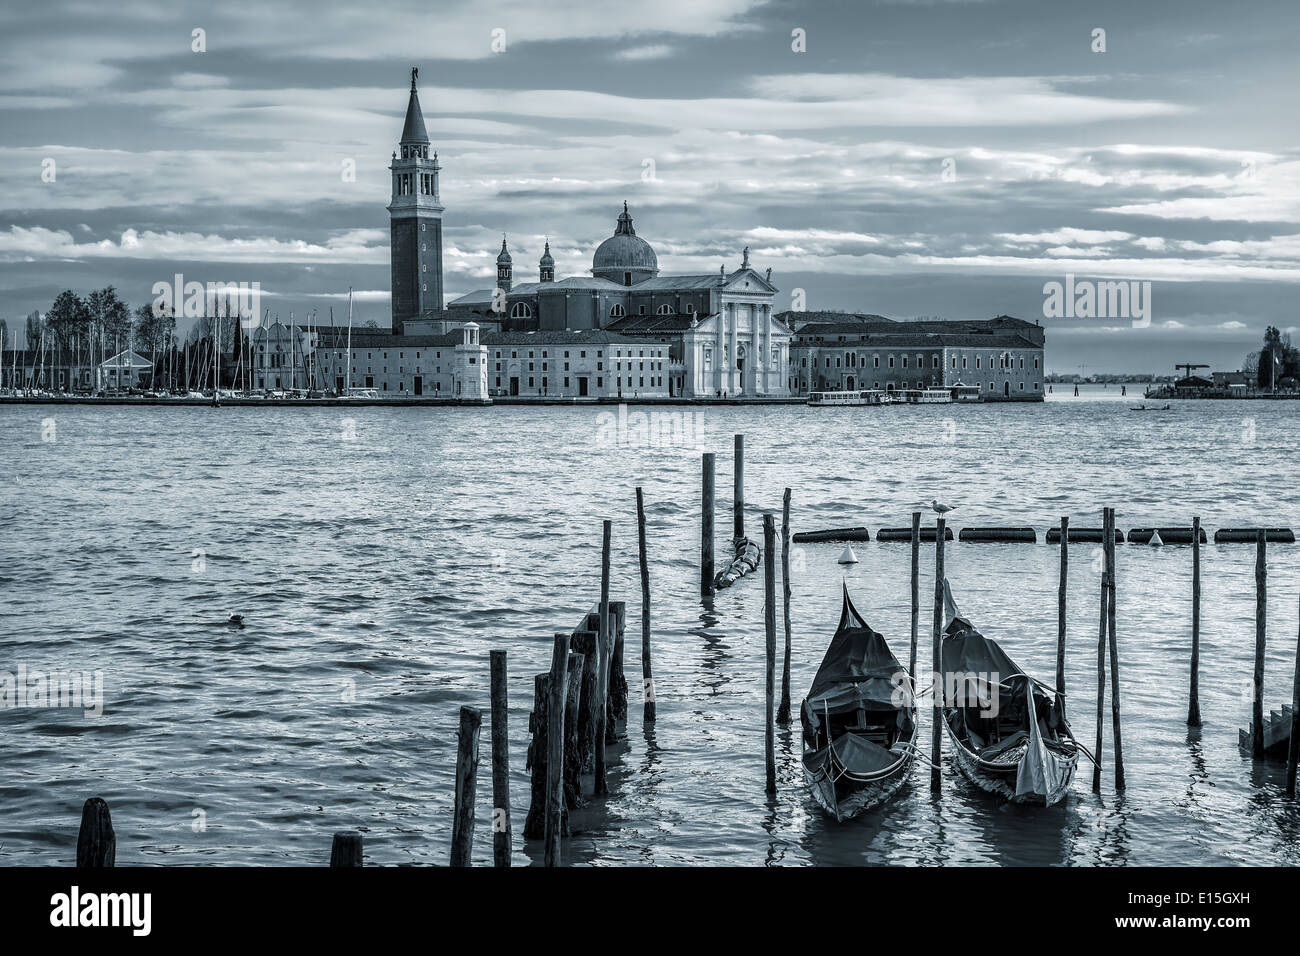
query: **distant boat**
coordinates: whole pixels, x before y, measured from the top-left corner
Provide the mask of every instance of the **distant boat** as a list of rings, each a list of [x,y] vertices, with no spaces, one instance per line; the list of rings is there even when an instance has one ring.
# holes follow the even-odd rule
[[[1053,691],[1023,672],[1006,654],[997,643],[981,635],[958,610],[946,579],[943,584],[945,608],[949,621],[941,644],[941,675],[965,675],[967,683],[955,689],[961,696],[950,702],[951,687],[935,688],[945,696],[943,712],[945,729],[953,745],[953,759],[962,774],[980,788],[1014,802],[1052,806],[1068,793],[1077,763],[1079,749]]]
[[[839,822],[884,803],[904,785],[915,756],[918,725],[911,676],[890,650],[883,636],[869,627],[855,609],[844,586],[840,622],[800,710],[804,746],[802,773],[816,802]]]
[[[853,391],[818,391],[810,392],[807,404],[811,406],[857,406],[886,404],[885,396],[882,391],[874,389]]]

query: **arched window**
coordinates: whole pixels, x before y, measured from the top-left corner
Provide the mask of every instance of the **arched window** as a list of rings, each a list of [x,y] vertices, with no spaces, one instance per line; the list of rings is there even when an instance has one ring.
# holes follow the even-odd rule
[[[532,317],[532,310],[530,305],[525,302],[517,302],[511,308],[510,317],[514,319],[524,319]]]
[[[663,304],[656,309],[656,314],[663,315],[670,315],[675,314],[675,310],[671,304]]]
[[[610,314],[611,318],[625,317],[626,313],[625,307],[621,304],[615,304],[610,310]]]

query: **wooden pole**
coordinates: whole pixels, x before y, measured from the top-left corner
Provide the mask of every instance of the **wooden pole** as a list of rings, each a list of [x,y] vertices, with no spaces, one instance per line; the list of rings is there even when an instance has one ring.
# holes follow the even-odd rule
[[[1060,518],[1060,559],[1058,593],[1058,629],[1056,675],[1057,705],[1058,713],[1064,715],[1066,694],[1065,677],[1068,564],[1068,531],[1069,519],[1067,515]]]
[[[549,676],[547,722],[546,809],[544,836],[544,865],[554,867],[560,865],[560,843],[565,805],[563,763],[565,741],[564,720],[567,697],[567,674],[570,635],[561,633],[554,636],[552,661]]]
[[[363,842],[362,835],[356,831],[342,831],[334,834],[331,851],[330,867],[361,867],[363,863]]]
[[[462,706],[460,710],[460,720],[455,778],[455,800],[450,861],[452,867],[469,867],[471,863],[475,810],[479,734],[481,723],[481,714],[476,708]]]
[[[1103,570],[1101,578],[1099,632],[1097,650],[1097,688],[1095,758],[1093,769],[1093,792],[1101,792],[1101,764],[1103,745],[1105,687],[1106,673],[1106,650],[1108,595],[1105,567],[1105,527],[1108,516],[1108,509],[1103,510]]]
[[[108,804],[102,798],[93,797],[85,800],[77,843],[76,864],[77,868],[115,868],[116,840]]]
[[[1261,528],[1257,533],[1256,542],[1257,546],[1255,571],[1256,587],[1256,639],[1253,682],[1252,727],[1253,756],[1261,759],[1264,755],[1263,704],[1262,705],[1266,638],[1267,574],[1266,563],[1266,533]]]
[[[770,558],[775,548],[775,524],[773,514],[763,515],[764,549],[770,560],[764,561],[764,598],[765,646],[765,742],[766,792],[770,795],[776,793],[776,769],[774,727],[775,693],[775,660],[776,638],[775,607],[775,564]]]
[[[733,539],[738,540],[744,537],[744,434],[735,434],[734,439],[733,485]]]
[[[607,793],[605,753],[609,676],[612,637],[610,623],[609,588],[610,571],[611,521],[606,519],[603,523],[600,610],[600,628],[597,645],[598,661],[595,747],[594,793],[600,796]]]
[[[1300,634],[1298,634],[1296,659],[1293,683],[1293,694],[1291,720],[1289,739],[1286,784],[1286,794],[1293,799],[1296,795],[1297,773],[1297,764],[1300,757]]]
[[[606,743],[616,743],[619,722],[626,726],[627,717],[628,689],[624,668],[626,602],[613,600],[609,605],[611,620],[610,626],[611,652],[607,688],[607,708]]]
[[[641,652],[643,679],[643,721],[655,721],[656,715],[654,685],[652,672],[651,649],[650,586],[648,564],[645,515],[642,489],[639,485],[636,489],[638,533],[638,542],[642,603],[641,619],[642,635],[642,647]]]
[[[575,632],[571,642],[571,650],[583,657],[583,670],[581,682],[577,732],[581,774],[594,772],[595,756],[595,734],[598,687],[599,661],[598,647],[599,635],[589,629]]]
[[[491,738],[493,809],[492,827],[494,867],[510,867],[512,858],[512,838],[509,790],[508,682],[506,650],[491,650],[490,654]]]
[[[702,501],[701,524],[701,569],[700,590],[701,596],[710,596],[715,593],[714,582],[715,456],[713,452],[705,452],[702,459]]]
[[[909,674],[914,691],[916,687],[916,666],[919,638],[919,572],[921,511],[914,511],[912,515],[911,560],[911,639],[909,661]]]
[[[1192,727],[1201,727],[1202,723],[1199,707],[1200,619],[1201,594],[1200,567],[1200,517],[1194,517],[1193,523],[1192,616],[1192,638],[1191,667],[1187,724]]]
[[[569,652],[567,663],[567,689],[564,720],[564,765],[563,770],[566,808],[573,809],[582,805],[581,780],[583,761],[579,735],[579,731],[585,663],[584,653]]]
[[[791,629],[790,606],[791,591],[790,582],[790,517],[791,489],[786,487],[783,496],[782,545],[783,616],[784,630],[784,651],[781,693],[776,720],[783,725],[789,725],[791,718]]]
[[[936,522],[936,565],[932,637],[933,708],[932,713],[931,791],[938,793],[941,787],[941,772],[942,738],[941,734],[943,681],[941,673],[941,647],[943,624],[943,606],[945,571],[945,547],[946,521],[941,515]]]
[[[1111,701],[1116,791],[1125,790],[1125,776],[1123,763],[1119,685],[1118,653],[1116,627],[1116,612],[1117,608],[1116,583],[1115,509],[1110,507],[1106,533],[1108,602],[1107,619],[1111,679]]]

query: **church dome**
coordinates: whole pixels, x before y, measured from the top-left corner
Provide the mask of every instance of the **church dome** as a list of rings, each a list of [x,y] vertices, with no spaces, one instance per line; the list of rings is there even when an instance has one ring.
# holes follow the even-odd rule
[[[623,213],[619,216],[615,234],[605,240],[597,247],[593,259],[592,275],[622,284],[634,283],[659,274],[657,256],[650,244],[636,235],[632,225],[632,220],[625,201]]]

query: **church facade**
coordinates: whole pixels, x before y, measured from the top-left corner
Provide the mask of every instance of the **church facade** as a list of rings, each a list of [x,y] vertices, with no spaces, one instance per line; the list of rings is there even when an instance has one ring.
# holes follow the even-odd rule
[[[497,256],[496,284],[443,302],[441,167],[427,135],[414,72],[400,143],[391,160],[392,194],[390,205],[392,324],[389,351],[442,353],[471,322],[491,353],[486,387],[489,394],[548,397],[640,397],[727,398],[789,395],[791,329],[773,313],[774,287],[770,268],[761,274],[751,266],[746,248],[736,269],[721,264],[716,274],[661,274],[656,250],[636,231],[626,202],[611,234],[595,248],[590,275],[557,278],[548,242],[537,264],[536,281],[515,282],[514,265],[506,237]],[[585,375],[530,375],[505,363],[504,354],[543,351],[536,346],[545,340],[548,354],[567,340],[576,344],[600,344],[601,362],[614,361]],[[359,366],[353,355],[343,363],[341,335],[328,346],[335,352],[331,368]],[[402,363],[392,391],[404,393],[411,378]],[[366,334],[366,352],[372,355],[380,335]],[[421,367],[420,394],[429,395],[427,372]],[[321,380],[331,390],[339,377],[333,370]],[[503,358],[502,376],[495,375],[496,358]],[[434,382],[444,374],[439,360]]]

